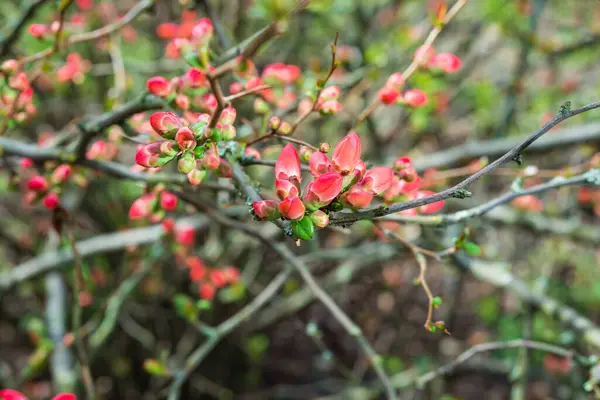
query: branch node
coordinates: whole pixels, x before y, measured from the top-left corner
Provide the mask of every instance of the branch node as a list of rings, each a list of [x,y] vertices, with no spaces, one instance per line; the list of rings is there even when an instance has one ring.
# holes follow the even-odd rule
[[[472,192],[462,188],[456,190],[452,193],[452,197],[460,199],[463,199],[472,197]]]

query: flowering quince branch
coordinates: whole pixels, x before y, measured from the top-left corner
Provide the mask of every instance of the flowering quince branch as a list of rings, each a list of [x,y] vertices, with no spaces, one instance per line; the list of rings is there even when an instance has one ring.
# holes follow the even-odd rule
[[[405,202],[361,212],[349,213],[337,212],[331,216],[330,221],[333,224],[347,224],[366,219],[374,219],[382,216],[396,213],[401,211],[408,210],[440,201],[452,197],[462,197],[471,195],[465,189],[469,185],[497,168],[501,165],[516,159],[521,153],[525,149],[553,127],[565,120],[574,116],[600,107],[600,102],[595,102],[573,110],[559,112],[555,117],[529,136],[521,143],[490,164],[473,174],[454,186],[438,193]]]
[[[392,74],[388,79],[385,86],[379,90],[378,97],[370,103],[371,104],[360,113],[352,129],[355,129],[366,120],[373,111],[382,104],[405,104],[414,107],[419,107],[426,104],[428,100],[424,92],[418,89],[407,90],[402,96],[400,92],[406,82],[418,68],[429,68],[441,71],[447,73],[455,73],[461,66],[461,60],[453,54],[447,53],[441,53],[436,55],[432,45],[435,40],[441,32],[444,26],[450,22],[462,7],[466,4],[467,0],[458,0],[450,10],[446,13],[445,4],[440,5],[434,16],[434,26],[427,37],[422,46],[418,48],[411,62],[404,72]]]

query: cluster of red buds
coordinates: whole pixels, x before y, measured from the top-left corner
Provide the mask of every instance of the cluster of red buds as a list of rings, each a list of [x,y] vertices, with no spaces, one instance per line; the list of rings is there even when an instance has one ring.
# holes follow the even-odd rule
[[[202,259],[196,256],[190,256],[185,259],[185,264],[189,271],[190,280],[198,284],[199,292],[200,297],[205,300],[211,301],[217,293],[217,290],[238,282],[240,278],[240,274],[238,269],[232,266],[220,268],[212,268],[207,266]]]
[[[53,210],[60,206],[60,201],[59,194],[63,185],[72,173],[72,169],[70,165],[62,164],[55,168],[49,178],[41,175],[35,175],[30,177],[26,184],[26,190],[24,196],[25,203],[32,204],[40,200],[46,208]],[[21,163],[21,167],[28,168],[32,166],[31,160],[27,159],[22,159]]]
[[[178,203],[178,199],[176,195],[158,186],[156,186],[152,192],[144,194],[133,202],[129,210],[129,218],[133,220],[149,218],[151,222],[158,222],[162,220],[167,212],[172,212],[176,210]]]
[[[174,23],[166,23],[160,24],[157,28],[157,34],[162,38],[170,40],[166,50],[166,56],[169,58],[177,58],[183,56],[187,61],[190,57],[197,58],[192,53],[197,52],[200,57],[200,62],[207,66],[208,52],[208,46],[213,35],[214,31],[212,21],[207,18],[202,18],[196,21],[196,14],[192,12],[187,12],[182,14],[182,24],[178,25]]]
[[[197,122],[188,126],[187,121],[170,112],[156,112],[150,118],[150,123],[155,132],[166,140],[143,145],[138,148],[135,158],[137,164],[146,168],[161,167],[174,159],[178,160],[178,170],[182,173],[187,174],[188,180],[191,184],[196,185],[200,184],[210,170],[217,170],[222,177],[231,177],[231,166],[219,156],[217,145],[221,140],[230,141],[236,138],[236,130],[233,124],[236,117],[236,110],[230,106],[223,110],[215,127],[209,128],[210,115],[202,114],[197,118]]]
[[[263,89],[258,92],[263,99],[256,99],[254,107],[256,111],[263,114],[269,111],[269,103],[280,109],[288,109],[296,100],[296,95],[297,83],[301,76],[301,71],[298,66],[281,63],[275,63],[266,65],[259,77],[258,72],[254,64],[249,60],[240,60],[235,70],[238,80],[230,85],[229,89],[231,94],[235,94],[244,90],[252,90],[263,85],[270,85],[270,88]]]
[[[393,204],[418,199],[432,195],[435,192],[428,190],[422,190],[423,182],[413,165],[410,157],[400,157],[394,162],[393,167],[395,174],[390,185],[383,194],[383,199],[386,204]],[[442,209],[444,205],[444,200],[421,206],[417,208],[400,212],[405,215],[430,214],[437,212]]]
[[[20,392],[10,389],[4,389],[0,391],[0,399],[5,400],[29,400],[26,396]],[[51,400],[75,400],[77,399],[75,395],[70,393],[63,393],[54,396]]]
[[[150,93],[163,98],[169,102],[172,106],[177,108],[192,115],[196,112],[204,111],[213,112],[217,106],[217,101],[215,96],[209,92],[209,83],[203,71],[195,67],[191,67],[181,76],[174,77],[170,80],[162,76],[154,76],[147,81],[147,89]]]
[[[310,239],[314,233],[314,227],[323,228],[329,223],[328,212],[338,211],[346,207],[356,210],[368,206],[375,196],[382,194],[391,184],[393,177],[393,170],[388,167],[376,167],[367,171],[364,162],[360,159],[361,151],[360,138],[353,132],[342,139],[334,149],[331,159],[322,151],[313,152],[310,156],[309,164],[313,180],[309,182],[301,193],[300,183],[302,179],[300,161],[297,151],[292,144],[286,145],[280,154],[275,166],[276,192],[281,201],[265,200],[253,203],[253,210],[257,217],[264,220],[275,220],[281,218],[292,221],[292,233],[300,239]],[[327,146],[322,146],[322,150],[327,150]]]
[[[51,25],[41,24],[33,24],[29,25],[28,30],[29,34],[34,38],[41,40],[52,40],[54,35],[58,30],[60,26],[60,21],[54,21]]]
[[[37,113],[37,109],[33,102],[33,90],[25,72],[21,70],[19,63],[14,58],[3,62],[0,68],[0,80],[1,84],[0,95],[0,114],[2,117],[9,118],[17,122],[24,122]]]
[[[384,87],[380,89],[378,95],[381,102],[386,105],[395,104],[404,104],[413,107],[419,107],[428,104],[428,99],[426,93],[419,89],[412,89],[401,93],[405,84],[405,80],[401,72],[396,72],[389,77]],[[462,64],[460,58],[453,54],[449,53],[440,53],[436,54],[432,46],[428,45],[424,45],[417,49],[414,56],[415,61],[420,68],[424,68],[436,73],[442,73],[451,74],[457,72],[460,68]]]
[[[70,81],[76,84],[80,84],[83,83],[85,77],[85,73],[91,69],[91,64],[89,60],[84,60],[79,53],[69,53],[66,58],[66,63],[57,70],[56,75],[59,82],[65,83]]]

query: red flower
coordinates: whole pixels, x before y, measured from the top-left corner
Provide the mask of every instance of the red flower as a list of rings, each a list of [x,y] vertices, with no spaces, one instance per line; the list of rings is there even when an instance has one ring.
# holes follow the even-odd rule
[[[193,88],[196,88],[204,86],[208,83],[207,79],[205,75],[201,70],[194,68],[189,68],[186,72],[183,78],[186,85]]]
[[[160,150],[161,148],[161,142],[155,142],[139,147],[135,156],[135,162],[139,165],[147,168],[154,167],[158,161],[161,154]]]
[[[217,288],[221,288],[225,286],[227,284],[227,280],[225,275],[222,270],[217,269],[215,269],[210,272],[210,280]]]
[[[175,227],[175,236],[176,242],[181,244],[185,246],[190,246],[194,244],[195,238],[195,232],[193,226],[186,224],[182,224]]]
[[[162,97],[166,97],[170,94],[171,90],[171,86],[170,81],[165,78],[161,76],[154,76],[147,80],[147,88],[148,92],[157,96]]]
[[[253,202],[253,208],[254,212],[258,218],[265,220],[274,220],[280,218],[280,214],[277,201],[271,200],[263,200],[258,202]]]
[[[275,166],[275,175],[276,179],[294,180],[300,183],[301,179],[301,168],[298,153],[292,144],[287,144],[281,152]]]
[[[178,25],[174,23],[162,23],[157,26],[156,32],[159,37],[163,39],[171,39],[175,37],[177,33],[178,29]]]
[[[322,152],[313,152],[310,157],[309,161],[309,165],[311,170],[311,174],[316,177],[324,174],[330,171],[332,164],[327,155]]]
[[[445,203],[444,199],[436,202],[428,204],[418,207],[418,211],[423,214],[431,214],[437,212],[443,208]],[[430,196],[435,194],[435,192],[427,190],[417,191],[414,195],[414,199],[419,199]]]
[[[52,210],[56,209],[59,205],[60,204],[60,200],[58,194],[55,192],[49,192],[43,199],[43,203],[45,207],[51,210]]]
[[[178,130],[175,136],[175,140],[181,149],[193,149],[196,145],[196,140],[195,135],[192,129],[188,127],[182,127],[178,129]]]
[[[178,200],[177,196],[174,194],[166,190],[161,192],[160,199],[160,205],[163,210],[168,211],[173,211],[177,208]]]
[[[379,99],[382,103],[387,105],[392,104],[394,104],[400,96],[400,92],[394,87],[388,86],[387,85],[380,89],[378,93]]]
[[[202,18],[195,24],[191,32],[192,40],[202,46],[206,46],[209,42],[213,35],[213,25],[211,20],[207,18]]]
[[[393,170],[391,168],[382,166],[373,168],[367,171],[365,175],[359,184],[364,189],[370,191],[375,195],[378,195],[383,192],[387,190],[391,184],[394,176]]]
[[[57,167],[54,171],[51,177],[51,180],[55,183],[61,183],[67,180],[70,175],[71,171],[71,166],[66,164],[62,164]]]
[[[190,271],[190,279],[193,281],[199,281],[203,279],[206,273],[206,267],[202,259],[196,256],[186,258],[186,264]]]
[[[205,300],[211,301],[214,297],[216,294],[216,289],[214,285],[210,283],[204,283],[199,286],[200,290],[199,288],[200,297]]]
[[[353,208],[363,208],[369,206],[374,196],[371,192],[357,188],[352,188],[342,195],[342,199],[343,203]]]
[[[403,95],[403,99],[404,103],[410,106],[415,107],[420,107],[428,103],[428,98],[426,94],[422,90],[416,89],[406,91]]]
[[[0,399],[7,400],[28,400],[26,396],[19,392],[14,390],[8,389],[0,390]],[[51,400],[76,400],[76,395],[69,393],[64,393],[56,395]]]
[[[275,185],[276,191],[277,196],[282,200],[290,196],[299,196],[299,191],[296,185],[289,181],[284,179],[276,179]]]
[[[179,117],[175,114],[171,112],[155,112],[150,117],[150,124],[154,130],[156,132],[163,137],[171,139],[177,131],[181,126],[181,121]]]
[[[351,133],[343,138],[337,145],[334,150],[332,157],[332,161],[337,170],[343,175],[347,175],[353,171],[360,160],[361,150],[361,144],[360,139],[356,133]]]
[[[25,169],[29,168],[33,166],[33,161],[29,158],[25,158],[27,157],[20,159],[20,167]]]
[[[30,178],[27,184],[27,187],[31,190],[32,190],[36,192],[43,192],[47,190],[49,186],[48,181],[43,176],[37,175]]]
[[[28,31],[31,36],[35,38],[40,39],[50,33],[50,29],[49,26],[41,24],[32,24],[28,26]]]
[[[437,69],[443,71],[448,74],[457,72],[461,67],[462,63],[461,59],[457,56],[451,53],[440,53],[435,55],[432,59],[430,63],[430,68]]]
[[[317,196],[319,200],[323,203],[328,203],[332,201],[336,197],[337,197],[342,189],[342,184],[343,178],[341,174],[335,172],[331,172],[322,175],[314,180],[310,188],[310,192]]]
[[[283,217],[292,220],[297,220],[302,218],[305,212],[305,207],[301,200],[295,196],[289,196],[279,204],[279,209]]]

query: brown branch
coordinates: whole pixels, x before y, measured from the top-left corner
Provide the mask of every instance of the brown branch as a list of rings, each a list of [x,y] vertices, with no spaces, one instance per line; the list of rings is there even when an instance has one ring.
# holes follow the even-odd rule
[[[227,104],[232,102],[233,101],[248,95],[251,94],[267,89],[271,88],[272,86],[268,84],[263,84],[251,89],[248,89],[232,95],[224,97],[224,100]]]

